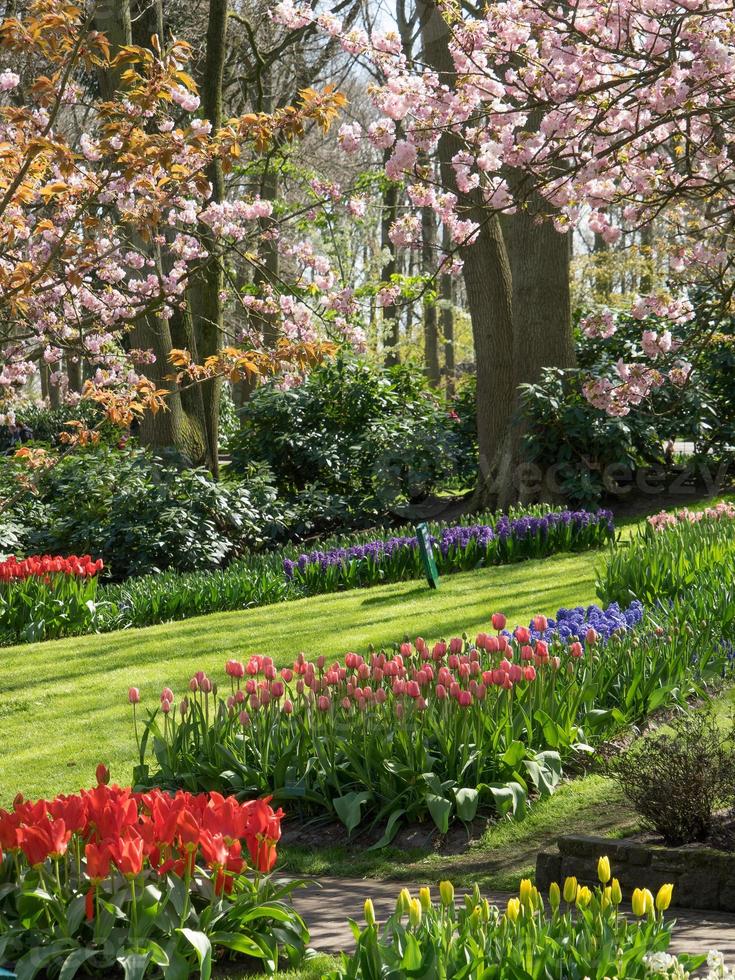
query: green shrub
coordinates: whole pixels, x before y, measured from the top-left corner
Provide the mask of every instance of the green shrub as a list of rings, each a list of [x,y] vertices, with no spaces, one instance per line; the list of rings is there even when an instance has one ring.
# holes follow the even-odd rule
[[[661,834],[666,844],[676,846],[706,839],[711,830],[716,809],[735,805],[735,750],[732,732],[725,736],[711,714],[695,712],[681,717],[672,723],[673,732],[660,734],[637,740],[627,752],[607,763],[606,770],[620,785],[626,797],[647,825]]]
[[[78,554],[91,553],[103,557],[115,580],[170,569],[182,571],[212,568],[222,565],[248,548],[257,548],[283,533],[283,526],[274,492],[263,480],[216,482],[204,468],[180,470],[164,463],[147,450],[129,446],[122,450],[104,446],[80,450],[61,460],[39,478],[36,494],[24,493],[12,510],[20,524],[25,527],[24,546],[28,553]],[[14,473],[14,461],[7,461],[5,469]]]
[[[22,404],[16,408],[15,415],[18,424],[30,430],[32,442],[59,445],[61,433],[73,431],[68,423],[74,421],[80,422],[87,427],[99,431],[102,443],[116,444],[123,434],[120,428],[105,421],[103,409],[95,402],[85,399],[74,405],[64,405],[54,409],[38,403],[30,403]],[[0,427],[0,452],[8,448],[10,444],[7,438],[7,429]]]
[[[296,503],[302,514],[302,530],[368,524],[412,501],[419,501],[454,473],[460,445],[457,424],[439,395],[429,388],[420,370],[410,366],[380,369],[363,360],[342,357],[314,368],[300,386],[284,390],[275,383],[262,384],[241,411],[242,430],[230,442],[234,468],[241,471],[255,460],[269,465],[280,496]]]

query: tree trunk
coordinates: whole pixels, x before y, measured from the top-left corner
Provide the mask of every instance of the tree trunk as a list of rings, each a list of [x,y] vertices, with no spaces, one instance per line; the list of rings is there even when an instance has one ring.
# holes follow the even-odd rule
[[[443,272],[440,279],[441,309],[441,323],[444,347],[444,372],[447,395],[451,397],[454,393],[455,383],[454,315],[454,285],[452,276],[446,272]],[[448,230],[444,227],[443,234],[443,250],[446,255],[451,246]]]
[[[429,278],[433,275],[436,265],[437,241],[436,218],[435,212],[429,207],[423,207],[422,212],[422,273],[427,279],[423,306],[424,328],[424,359],[426,375],[431,385],[437,387],[440,380],[438,322],[438,314],[436,300],[428,286]]]
[[[381,249],[385,257],[381,272],[381,279],[385,284],[390,284],[392,276],[397,274],[395,248],[389,236],[389,231],[397,216],[398,196],[398,185],[394,182],[386,180],[383,196],[383,203],[381,223]],[[385,354],[384,360],[387,367],[399,364],[400,328],[396,305],[392,303],[382,308],[382,337]],[[390,157],[390,150],[385,150],[384,161]]]
[[[221,260],[216,257],[206,263],[192,278],[188,293],[198,357],[202,362],[220,351],[222,346],[224,271]],[[227,21],[227,0],[209,0],[209,10],[204,65],[200,83],[201,113],[212,125],[214,131],[221,128],[223,120],[223,101],[222,94],[226,47]],[[222,380],[218,378],[201,383],[207,465],[216,478],[219,470],[218,450],[219,420]],[[212,188],[211,203],[221,203],[225,196],[224,175],[220,160],[215,160],[208,169],[208,175]],[[200,235],[210,255],[216,256],[216,242],[207,226],[201,226]]]
[[[112,58],[120,48],[132,43],[132,30],[129,0],[98,0],[94,16],[95,28],[106,35],[107,39],[110,43],[110,51]],[[107,100],[114,99],[120,88],[122,74],[128,66],[124,66],[98,71],[98,80],[103,98]]]
[[[477,376],[477,424],[479,455],[479,476],[473,505],[478,508],[492,506],[495,497],[496,457],[511,420],[514,387],[513,372],[513,330],[511,269],[499,219],[483,208],[480,197],[459,194],[450,160],[462,146],[455,135],[445,132],[440,139],[439,154],[442,184],[458,196],[466,217],[480,224],[480,231],[475,243],[461,250],[464,266],[464,280],[473,333]],[[419,5],[424,59],[448,84],[452,84],[454,69],[448,46],[449,30],[433,0],[419,0]]]
[[[208,463],[209,458],[202,393],[198,386],[179,391],[177,384],[167,378],[171,371],[169,356],[173,347],[189,349],[194,359],[198,360],[197,343],[189,312],[177,310],[170,320],[154,315],[142,317],[132,325],[127,341],[130,347],[153,350],[156,360],[142,369],[145,374],[160,389],[167,390],[166,409],[156,414],[146,413],[141,420],[139,435],[142,444],[160,449],[174,449],[193,465]],[[136,19],[131,20],[129,0],[100,0],[94,25],[105,32],[113,50],[135,42],[143,46],[149,46],[151,34],[162,32],[162,6],[158,0],[142,9],[143,0],[135,0]],[[112,97],[118,93],[120,81],[117,72],[100,72],[100,88]],[[163,269],[170,261],[164,250],[159,260]],[[143,243],[137,244],[143,250]]]
[[[80,356],[76,355],[67,355],[65,358],[65,363],[68,379],[70,391],[79,394],[82,390],[82,360]]]

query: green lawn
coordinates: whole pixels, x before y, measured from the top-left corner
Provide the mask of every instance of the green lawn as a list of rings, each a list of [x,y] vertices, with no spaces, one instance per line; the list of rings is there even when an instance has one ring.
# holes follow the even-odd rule
[[[584,553],[453,575],[444,579],[436,593],[421,582],[410,582],[323,596],[239,612],[225,613],[142,629],[5,648],[0,683],[0,722],[3,739],[3,764],[0,773],[0,804],[8,802],[19,792],[29,797],[73,791],[92,782],[97,762],[111,763],[114,778],[123,783],[131,778],[134,755],[131,714],[127,701],[128,686],[139,686],[144,703],[155,706],[162,686],[171,685],[177,693],[195,670],[204,669],[221,678],[226,658],[266,652],[282,665],[290,662],[299,651],[336,656],[352,649],[363,652],[369,644],[382,645],[420,634],[429,639],[488,627],[490,613],[503,610],[512,622],[527,622],[532,613],[554,614],[558,608],[595,601],[594,567],[601,559],[600,553]]]

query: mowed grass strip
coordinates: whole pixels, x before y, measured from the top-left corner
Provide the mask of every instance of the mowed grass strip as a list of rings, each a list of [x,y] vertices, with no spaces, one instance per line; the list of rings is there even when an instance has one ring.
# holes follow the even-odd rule
[[[140,714],[156,706],[162,686],[170,685],[179,697],[193,672],[202,668],[219,681],[224,681],[224,662],[231,657],[243,659],[254,653],[269,653],[278,665],[290,664],[298,652],[336,657],[350,650],[364,653],[371,643],[378,647],[422,634],[427,640],[488,628],[491,612],[504,611],[512,624],[527,622],[533,613],[554,614],[558,608],[595,602],[594,569],[602,555],[593,552],[490,568],[445,577],[435,593],[422,582],[409,582],[322,596],[238,612],[224,613],[142,629],[5,648],[0,653],[4,665],[0,678],[0,732],[2,739],[2,764],[0,768],[0,804],[7,805],[19,791],[30,798],[74,791],[93,782],[95,765],[101,761],[111,764],[114,781],[128,783],[136,760],[128,688],[136,685],[141,691]]]

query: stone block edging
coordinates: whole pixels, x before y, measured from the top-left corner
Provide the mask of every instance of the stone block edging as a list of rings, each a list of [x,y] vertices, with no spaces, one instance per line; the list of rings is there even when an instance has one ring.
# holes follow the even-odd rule
[[[536,885],[544,893],[553,881],[562,882],[568,876],[575,876],[581,884],[598,885],[597,864],[599,856],[606,855],[610,860],[614,876],[619,879],[626,901],[635,887],[647,887],[654,892],[664,883],[674,883],[672,906],[687,908],[735,912],[735,855],[699,845],[690,845],[680,848],[666,847],[628,839],[619,840],[581,835],[566,835],[558,839],[558,851],[539,852],[536,865]]]

